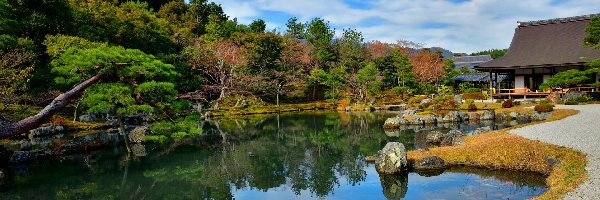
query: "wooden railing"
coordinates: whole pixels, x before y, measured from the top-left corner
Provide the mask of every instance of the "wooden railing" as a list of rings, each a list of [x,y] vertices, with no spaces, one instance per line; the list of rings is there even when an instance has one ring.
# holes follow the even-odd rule
[[[552,92],[565,93],[569,91],[573,90],[586,93],[589,92],[596,92],[600,91],[600,88],[596,87],[594,87],[590,84],[579,84],[574,87],[564,88],[555,88],[548,90],[542,91],[536,90],[538,91],[528,91],[527,92],[525,88],[509,89],[498,89],[496,94],[513,94],[532,93],[547,93]]]

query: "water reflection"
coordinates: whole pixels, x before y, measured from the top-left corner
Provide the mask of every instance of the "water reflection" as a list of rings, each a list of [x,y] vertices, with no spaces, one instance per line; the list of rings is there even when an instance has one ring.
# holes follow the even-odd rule
[[[221,118],[202,123],[205,135],[162,146],[149,145],[132,146],[135,156],[127,157],[124,148],[117,146],[82,156],[73,156],[21,166],[11,166],[5,170],[8,178],[0,187],[0,199],[27,199],[31,198],[82,199],[98,198],[115,199],[258,199],[285,199],[296,198],[389,199],[431,197],[423,195],[433,188],[447,192],[433,193],[435,197],[454,198],[477,195],[468,192],[481,190],[488,193],[498,190],[501,195],[514,194],[516,198],[525,198],[537,195],[544,191],[544,183],[527,180],[517,182],[513,176],[505,180],[522,184],[512,187],[501,187],[506,181],[495,176],[486,176],[487,171],[476,173],[484,175],[476,175],[462,171],[445,172],[438,176],[414,173],[389,176],[379,176],[372,166],[363,161],[364,155],[373,155],[389,141],[403,142],[409,150],[420,147],[419,139],[426,130],[475,129],[477,125],[463,125],[443,127],[422,127],[387,132],[382,129],[383,120],[393,114],[377,113],[357,113],[311,112],[279,115],[258,115],[230,118]],[[479,179],[492,179],[488,185],[500,187],[481,187],[477,190],[467,188],[477,183],[463,181]],[[467,194],[457,193],[464,190]]]

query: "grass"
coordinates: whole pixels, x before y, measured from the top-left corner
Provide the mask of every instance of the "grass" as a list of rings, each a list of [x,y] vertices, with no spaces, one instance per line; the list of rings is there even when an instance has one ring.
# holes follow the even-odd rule
[[[515,170],[538,173],[548,175],[546,180],[549,190],[534,199],[558,199],[564,196],[567,192],[572,191],[587,178],[587,174],[585,170],[586,160],[586,156],[582,153],[569,148],[559,146],[531,140],[515,135],[509,134],[508,130],[519,127],[512,127],[512,128],[489,132],[475,136],[464,137],[466,141],[465,145],[433,148],[426,151],[412,151],[408,153],[408,159],[417,161],[425,157],[432,156],[437,156],[445,160],[448,165],[460,165],[496,169]],[[542,123],[562,119],[577,113],[575,110],[555,110],[552,116],[545,121],[536,123]],[[549,158],[561,161],[555,167],[551,166],[548,161]]]

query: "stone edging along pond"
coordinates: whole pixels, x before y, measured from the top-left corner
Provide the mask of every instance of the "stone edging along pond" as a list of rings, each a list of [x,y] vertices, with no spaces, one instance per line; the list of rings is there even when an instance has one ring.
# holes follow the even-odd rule
[[[538,123],[543,123],[562,119],[577,114],[577,110],[555,110],[552,115],[547,120],[522,125],[472,136],[464,136],[465,144],[454,146],[437,147],[426,150],[416,150],[408,152],[407,156],[409,163],[419,163],[423,158],[437,157],[442,158],[447,167],[452,166],[468,166],[502,170],[515,170],[543,174],[548,176],[546,180],[549,190],[534,199],[560,199],[567,193],[573,190],[587,178],[587,174],[585,170],[586,160],[586,156],[581,152],[568,148],[532,140],[507,133],[509,130]]]

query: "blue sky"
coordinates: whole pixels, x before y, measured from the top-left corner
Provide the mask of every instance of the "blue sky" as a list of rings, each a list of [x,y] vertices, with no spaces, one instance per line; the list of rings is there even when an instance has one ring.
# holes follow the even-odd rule
[[[266,20],[269,30],[276,29],[280,31],[285,31],[285,24],[289,18],[294,16],[305,22],[316,17],[325,18],[339,34],[343,28],[353,28],[362,32],[366,40],[379,40],[387,42],[394,42],[398,40],[409,40],[424,44],[429,47],[434,46],[440,46],[455,52],[463,52],[467,53],[494,48],[505,48],[509,46],[518,21],[527,21],[600,13],[600,0],[214,0],[214,2],[221,4],[228,15],[237,18],[239,22],[247,24],[256,19]]]

